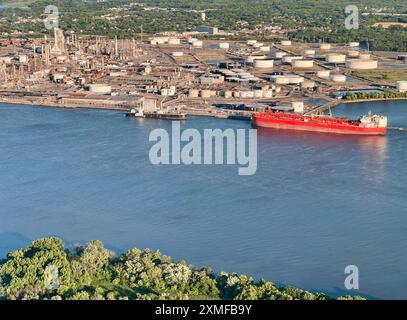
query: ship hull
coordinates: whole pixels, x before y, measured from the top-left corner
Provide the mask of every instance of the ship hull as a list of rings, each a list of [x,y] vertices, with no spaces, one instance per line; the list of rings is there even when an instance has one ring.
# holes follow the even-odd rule
[[[259,127],[277,129],[289,130],[304,131],[326,133],[336,134],[359,135],[386,135],[387,128],[369,128],[353,126],[341,125],[336,125],[330,124],[325,126],[319,123],[307,122],[301,121],[286,121],[278,119],[263,119],[255,115],[253,118],[253,122],[254,126]]]

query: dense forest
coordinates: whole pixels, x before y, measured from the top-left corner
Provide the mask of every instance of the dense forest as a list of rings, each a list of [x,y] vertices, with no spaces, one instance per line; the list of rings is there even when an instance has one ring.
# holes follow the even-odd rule
[[[345,97],[346,100],[364,100],[385,99],[407,99],[407,92],[401,92],[386,91],[382,92],[352,92],[348,93]]]
[[[135,299],[139,300],[202,299],[249,300],[329,300],[330,298],[320,293],[313,293],[292,287],[280,288],[270,281],[261,280],[256,282],[253,278],[243,275],[223,273],[216,274],[209,268],[198,269],[188,265],[183,261],[175,262],[169,257],[147,249],[145,250],[132,249],[120,256],[116,256],[99,241],[93,241],[88,244],[69,251],[65,249],[63,241],[57,238],[45,238],[34,241],[27,247],[8,254],[7,258],[0,262],[0,299],[21,299],[28,300],[32,299],[55,300],[124,300]],[[346,296],[337,299],[344,300],[361,299],[363,298]]]
[[[372,50],[395,51],[407,51],[407,29],[395,26],[388,29],[372,26],[378,22],[407,22],[407,2],[403,0],[388,0],[384,2],[379,0],[328,0],[324,1],[314,0],[199,0],[107,0],[103,1],[93,0],[0,0],[6,6],[0,12],[4,19],[0,23],[1,31],[10,33],[16,31],[27,33],[47,33],[42,22],[45,7],[51,4],[59,8],[61,28],[74,30],[80,33],[127,37],[136,37],[142,26],[145,33],[156,33],[164,31],[194,31],[198,25],[202,24],[201,12],[206,11],[206,24],[214,25],[226,31],[247,30],[260,30],[258,36],[264,36],[267,26],[279,26],[288,31],[288,36],[294,40],[317,42],[345,42],[351,40],[368,42]],[[350,4],[357,5],[360,11],[360,30],[346,30],[344,24],[346,16],[345,7]],[[28,19],[22,22],[16,23],[21,16]]]

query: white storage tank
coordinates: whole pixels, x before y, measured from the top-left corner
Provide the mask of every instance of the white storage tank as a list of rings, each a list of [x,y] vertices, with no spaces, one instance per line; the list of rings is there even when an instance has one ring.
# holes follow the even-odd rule
[[[347,52],[347,56],[351,58],[355,58],[359,57],[360,52],[356,50],[350,50]]]
[[[304,82],[305,80],[305,78],[300,76],[294,75],[291,75],[287,76],[289,80],[289,84],[300,84]]]
[[[400,92],[407,92],[407,81],[397,81],[396,84],[397,90]]]
[[[332,46],[330,45],[332,44],[325,43],[321,43],[319,46],[320,49],[323,50],[330,50]]]
[[[209,98],[215,96],[216,96],[216,91],[212,90],[201,90],[200,95],[203,98]]]
[[[302,60],[303,58],[303,56],[285,56],[282,58],[282,62],[287,64],[291,64],[294,60]]]
[[[351,60],[347,62],[346,67],[350,69],[361,70],[366,70],[377,69],[378,67],[378,61],[376,60],[354,59],[356,60]]]
[[[219,49],[228,50],[230,47],[229,43],[225,42],[222,42],[218,44],[218,47]]]
[[[346,82],[347,79],[345,75],[339,74],[335,74],[331,75],[330,79],[334,82]]]
[[[181,40],[178,38],[171,37],[173,38],[169,38],[168,43],[170,45],[179,45],[181,44]]]
[[[312,89],[316,87],[316,85],[314,81],[309,80],[305,80],[301,85],[302,88],[305,89]]]
[[[349,42],[348,45],[350,47],[359,47],[360,43],[358,42]]]
[[[197,41],[192,42],[192,46],[196,48],[202,48],[203,46],[203,41],[199,40],[195,40]]]
[[[184,53],[180,51],[176,51],[178,52],[174,52],[173,51],[172,56],[176,58],[177,57],[183,57],[184,55]]]
[[[294,110],[294,112],[299,113],[303,113],[304,111],[304,102],[300,101],[295,101],[291,103],[292,107]]]
[[[289,40],[283,40],[282,42],[281,40],[281,45],[284,46],[291,46],[292,44],[293,43]]]
[[[369,53],[360,53],[359,55],[359,59],[366,60],[370,60],[371,56]]]
[[[262,55],[256,55],[254,56],[249,56],[246,58],[246,62],[248,63],[252,63],[252,65],[255,61],[256,60],[262,60],[266,59],[266,56]]]
[[[256,90],[252,91],[254,92],[254,97],[257,98],[263,98],[263,90]]]
[[[272,76],[270,77],[270,81],[272,81],[274,83],[282,85],[286,84],[290,84],[288,83],[290,82],[288,77],[287,76],[277,75],[276,76]]]
[[[223,97],[228,99],[232,97],[232,91],[227,90],[223,90],[225,91],[222,91],[222,95]]]
[[[272,57],[276,58],[277,59],[281,59],[288,54],[286,52],[278,51],[276,53],[275,51],[272,55]]]
[[[19,55],[18,58],[19,62],[22,63],[27,63],[28,61],[28,56],[26,55]]]
[[[325,79],[329,79],[330,75],[330,71],[328,70],[319,70],[321,71],[317,71],[317,77]]]
[[[327,55],[325,59],[327,63],[345,63],[346,61],[346,55],[342,54],[329,54],[331,55]]]
[[[308,49],[304,51],[304,55],[307,56],[314,56],[316,53],[316,51],[312,49]]]
[[[199,90],[195,89],[190,89],[189,92],[189,97],[192,98],[198,98],[199,94]]]
[[[311,68],[315,65],[314,64],[313,60],[293,60],[293,62],[292,64],[294,68]]]
[[[112,90],[111,86],[106,84],[89,84],[86,88],[88,91],[93,93],[100,94],[111,94]]]
[[[255,68],[262,69],[273,68],[274,66],[274,60],[268,59],[269,60],[264,59],[266,60],[255,60],[254,64]]]
[[[263,97],[266,98],[272,98],[273,96],[273,90],[269,89],[270,90],[264,90],[263,93]]]

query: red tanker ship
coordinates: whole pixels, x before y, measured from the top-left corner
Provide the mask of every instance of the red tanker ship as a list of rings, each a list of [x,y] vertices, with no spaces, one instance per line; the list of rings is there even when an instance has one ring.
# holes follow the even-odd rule
[[[366,135],[386,135],[388,123],[387,117],[369,114],[369,115],[360,117],[358,120],[351,120],[344,118],[336,118],[328,116],[307,116],[299,114],[286,113],[273,111],[268,111],[266,112],[254,114],[252,119],[253,123],[256,127],[262,127],[278,129],[284,129],[306,131],[341,134]]]

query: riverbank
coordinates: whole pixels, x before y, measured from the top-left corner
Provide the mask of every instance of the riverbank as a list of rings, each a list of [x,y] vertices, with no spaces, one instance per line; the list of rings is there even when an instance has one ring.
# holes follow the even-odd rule
[[[93,241],[85,246],[78,247],[75,252],[66,252],[62,239],[56,238],[47,238],[34,241],[28,247],[21,249],[18,253],[9,253],[7,260],[0,262],[0,280],[8,279],[0,290],[0,299],[35,300],[169,300],[182,300],[304,300],[335,300],[322,293],[315,293],[292,287],[277,287],[274,283],[263,280],[256,282],[250,276],[224,273],[216,274],[209,268],[198,269],[189,265],[183,261],[175,262],[169,257],[149,250],[132,249],[119,257],[104,247],[103,243],[99,241]],[[337,300],[362,300],[358,297],[342,296]]]

